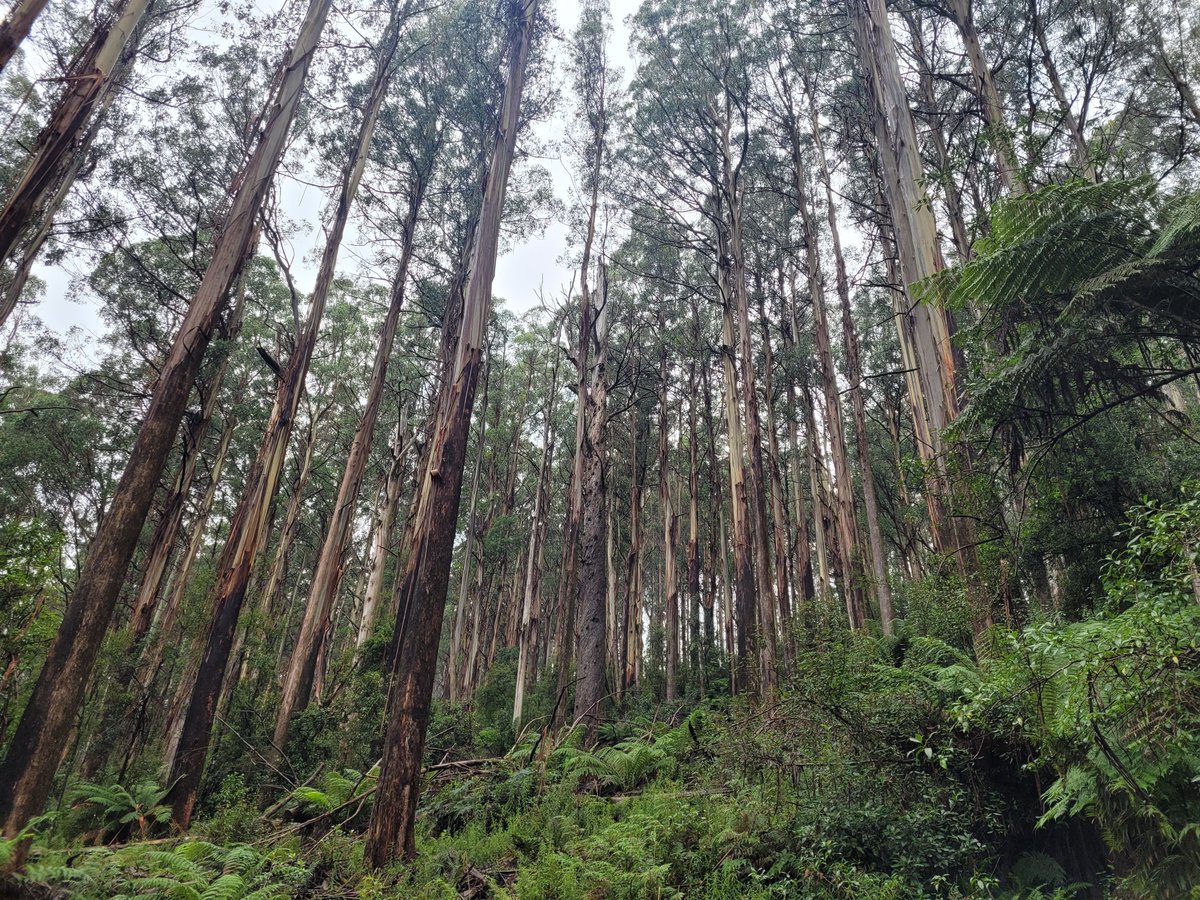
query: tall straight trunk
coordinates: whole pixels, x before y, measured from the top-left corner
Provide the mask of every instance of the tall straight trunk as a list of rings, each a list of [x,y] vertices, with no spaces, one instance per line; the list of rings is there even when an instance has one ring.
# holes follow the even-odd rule
[[[636,405],[631,412],[630,445],[630,544],[626,560],[626,588],[622,619],[623,623],[621,656],[622,660],[622,675],[620,689],[622,696],[634,688],[637,678],[637,661],[640,650],[639,634],[642,609],[642,537],[641,514],[642,484],[646,468],[639,459],[638,438],[641,424]]]
[[[279,537],[274,559],[265,583],[259,593],[254,617],[256,625],[266,634],[273,634],[277,631],[288,631],[274,625],[274,616],[279,610],[275,599],[286,590],[285,583],[292,551],[298,532],[299,517],[302,510],[316,446],[315,436],[317,425],[314,421],[305,431],[295,452],[297,470],[282,523],[278,529]],[[257,665],[243,675],[239,668],[237,681],[243,677],[256,684],[260,673]],[[243,643],[247,626],[243,624],[238,631],[233,655],[237,657]]]
[[[483,413],[480,417],[479,432],[476,442],[476,455],[467,515],[467,528],[465,534],[458,597],[448,659],[445,689],[445,698],[454,701],[461,699],[461,684],[463,677],[460,667],[464,630],[469,618],[468,610],[469,590],[472,578],[472,564],[474,560],[474,544],[478,528],[476,515],[486,436],[488,379],[485,371],[484,380]],[[465,667],[469,669],[472,661],[469,655]]]
[[[723,266],[718,273],[722,284],[722,345],[721,349],[730,485],[731,525],[734,566],[733,582],[736,605],[736,658],[737,686],[739,690],[748,687],[750,675],[749,663],[752,650],[751,638],[755,629],[756,588],[751,553],[752,541],[747,513],[748,506],[742,425],[738,404],[732,300],[728,270]]]
[[[13,837],[43,807],[125,577],[215,323],[246,252],[263,201],[284,148],[308,72],[309,64],[331,4],[329,0],[311,0],[270,113],[265,117],[261,138],[240,176],[238,188],[204,276],[162,365],[127,465],[94,540],[56,636],[0,770],[0,817],[5,837]]]
[[[0,73],[5,68],[23,41],[28,35],[33,25],[47,4],[48,0],[18,0],[0,27]]]
[[[544,420],[542,439],[542,453],[539,466],[530,531],[529,545],[526,557],[526,571],[521,611],[513,712],[513,722],[518,728],[522,719],[525,695],[529,685],[533,661],[537,658],[540,622],[541,582],[545,554],[544,549],[546,510],[549,501],[548,485],[554,450],[554,432],[552,428],[553,408],[556,397],[560,357],[559,344],[555,343],[555,357]]]
[[[603,171],[607,161],[607,134],[609,126],[606,5],[585,7],[576,46],[577,61],[582,70],[576,81],[579,102],[589,130],[589,143],[582,155],[587,171],[585,184],[589,190],[588,212],[581,259],[577,360],[578,424],[576,472],[579,510],[578,559],[578,633],[575,714],[584,724],[589,742],[594,739],[607,705],[608,564],[606,551],[607,483],[606,440],[607,409],[608,271],[603,259],[598,264],[599,284],[593,284],[591,276]],[[601,27],[587,34],[588,23]]]
[[[807,180],[804,175],[807,170],[802,158],[798,123],[793,117],[790,121],[793,184],[801,222],[801,231],[805,246],[809,290],[812,306],[813,332],[817,347],[824,401],[824,419],[833,462],[834,478],[832,489],[839,553],[839,574],[851,630],[864,628],[866,614],[859,568],[858,529],[848,451],[845,438],[841,404],[832,349],[825,298],[825,278],[818,243],[818,234]]]
[[[565,696],[575,655],[577,640],[577,619],[576,586],[578,548],[582,501],[583,451],[586,412],[584,392],[580,390],[576,406],[576,433],[573,445],[572,470],[568,491],[565,519],[562,535],[562,560],[555,609],[554,652],[556,663],[558,696]],[[554,726],[559,728],[565,720],[567,707],[565,702],[556,706]],[[584,348],[576,348],[578,368],[585,371],[586,361],[582,359]]]
[[[483,622],[486,615],[489,597],[488,589],[485,585],[483,558],[475,560],[474,573],[474,583],[469,595],[470,600],[468,617],[471,624],[471,636],[462,670],[458,693],[460,699],[469,699],[480,667],[480,651]],[[482,538],[476,542],[474,553],[482,558]],[[485,536],[490,524],[481,530]],[[492,518],[490,511],[488,518]]]
[[[915,126],[899,67],[884,0],[850,0],[852,30],[872,103],[883,192],[890,210],[900,272],[906,288],[898,300],[897,326],[906,368],[914,373],[907,380],[921,457],[931,470],[928,495],[932,533],[936,549],[954,554],[962,577],[969,580],[977,573],[973,530],[966,520],[949,519],[943,507],[949,495],[948,457],[952,455],[942,436],[957,415],[959,407],[949,321],[945,310],[935,303],[916,303],[910,287],[944,268],[932,210],[923,186],[924,176],[918,150]],[[983,628],[990,620],[990,610],[982,610],[976,628]]]
[[[589,740],[594,738],[606,707],[608,694],[606,674],[608,571],[606,555],[607,477],[607,356],[609,301],[607,266],[602,263],[600,267],[600,284],[593,288],[586,276],[581,276],[581,358],[586,359],[585,376],[579,387],[583,392],[585,426],[581,450],[583,455],[579,549],[579,629],[575,710],[585,727]],[[588,240],[582,271],[586,272],[591,256],[591,244]],[[593,198],[590,233],[594,233],[595,213],[598,205]]]
[[[810,93],[810,125],[815,145],[818,173],[825,190],[826,214],[835,264],[836,285],[841,309],[842,339],[846,362],[863,494],[875,598],[879,607],[882,630],[890,636],[894,631],[894,617],[878,508],[866,416],[863,377],[857,328],[852,313],[849,283],[831,177],[813,95]]]
[[[660,372],[659,441],[658,454],[660,503],[663,520],[663,594],[665,619],[665,699],[669,702],[676,700],[676,684],[679,650],[679,624],[675,548],[678,532],[678,525],[671,495],[671,479],[669,461],[669,410],[668,373],[666,344],[664,340]]]
[[[608,679],[613,695],[619,698],[621,686],[621,661],[620,652],[621,634],[618,604],[618,574],[616,562],[616,548],[619,537],[616,526],[616,499],[611,481],[605,486],[608,490],[607,527],[605,558],[607,580],[606,599]]]
[[[697,681],[699,697],[704,695],[704,666],[706,662],[705,644],[700,635],[699,625],[703,603],[700,580],[701,566],[699,544],[699,480],[697,412],[698,387],[696,373],[696,363],[694,359],[689,362],[688,375],[688,516],[687,573],[686,578],[689,613],[693,631],[693,651],[688,663]],[[699,347],[699,331],[698,312],[693,306],[693,336],[694,346]]]
[[[391,459],[376,515],[374,542],[372,550],[370,575],[367,582],[357,630],[356,648],[361,648],[373,634],[378,615],[384,580],[391,551],[393,528],[404,479],[405,465],[408,449],[407,439],[408,405],[402,408],[391,446]]]
[[[972,13],[973,0],[945,0],[952,19],[957,27],[972,71],[975,87],[996,159],[998,175],[1004,191],[1021,193],[1027,190],[1005,115],[1005,110],[990,67],[986,59]]]
[[[768,465],[770,480],[770,495],[773,524],[776,588],[783,642],[784,669],[790,673],[795,654],[794,639],[791,620],[792,616],[788,570],[788,525],[780,461],[781,456],[776,424],[774,398],[775,394],[773,374],[775,363],[767,319],[760,300],[760,315],[764,354],[764,383],[767,413]]]
[[[400,228],[401,255],[391,287],[389,306],[379,337],[362,415],[354,433],[331,518],[318,559],[297,641],[284,680],[273,739],[274,748],[284,748],[292,715],[305,709],[309,703],[320,641],[330,627],[330,619],[344,569],[346,550],[366,469],[386,383],[388,367],[405,296],[408,269],[412,258],[417,221],[436,154],[436,140],[413,174],[405,219]],[[413,0],[407,0],[402,12],[393,6],[393,17],[377,65],[373,93],[368,103],[359,147],[364,158],[371,142],[378,113],[385,98],[402,23]]]
[[[934,73],[928,59],[919,22],[913,10],[903,10],[902,14],[907,22],[912,40],[912,47],[918,71],[919,83],[929,138],[939,170],[937,181],[941,183],[957,257],[961,263],[969,260],[973,257],[972,244],[962,206],[962,192],[954,177],[956,167],[950,156],[944,131],[943,112],[939,107],[935,91]],[[805,78],[811,120],[814,115],[816,89],[810,78]]]
[[[712,391],[708,365],[701,369],[701,380],[704,398],[710,485],[713,501],[717,505],[719,528],[719,546],[714,554],[714,563],[718,566],[721,585],[725,647],[730,679],[730,693],[737,694],[742,686],[739,680],[741,669],[738,652],[743,646],[739,644],[733,607],[733,585],[730,580],[727,564],[726,547],[728,543],[723,499],[724,493],[716,456],[716,430],[712,398]],[[732,365],[728,347],[723,345],[721,352],[725,391],[727,401],[730,394],[729,386],[731,377],[727,364]],[[739,494],[732,486],[731,478],[730,498],[732,507],[736,512]],[[727,323],[728,317],[723,315],[723,332]],[[738,578],[735,561],[734,584]],[[726,403],[727,423],[731,421]],[[730,464],[731,476],[733,471],[732,458]],[[730,430],[729,435],[736,433]]]
[[[829,560],[831,541],[828,533],[824,485],[825,469],[820,435],[816,424],[815,407],[806,373],[801,384],[801,393],[807,445],[807,460],[814,535],[817,563],[817,595],[823,610],[828,608],[832,595],[831,574]]]
[[[178,539],[186,504],[201,455],[200,451],[213,417],[230,357],[228,353],[220,359],[208,380],[199,412],[189,425],[184,439],[183,458],[170,490],[159,521],[153,533],[141,584],[133,605],[131,632],[134,644],[140,643],[150,628],[170,559]],[[243,265],[235,290],[236,301],[223,337],[228,341],[235,340],[240,332],[245,296],[246,265]],[[250,244],[254,245],[257,241],[252,237]]]
[[[728,313],[736,322],[737,352],[740,368],[742,401],[745,407],[745,446],[749,461],[749,478],[745,483],[750,518],[749,533],[754,560],[755,587],[756,615],[750,615],[750,606],[744,611],[749,615],[744,624],[752,628],[754,652],[758,655],[759,668],[758,691],[763,696],[773,695],[776,686],[777,630],[770,556],[767,546],[767,534],[765,478],[748,298],[746,258],[743,230],[743,188],[740,176],[740,163],[734,166],[730,142],[730,108],[727,94],[725,115],[722,121],[720,148],[722,171],[721,189],[724,196],[727,221],[726,248],[728,252],[727,281],[733,306]],[[734,337],[731,323],[729,340]]]
[[[516,0],[509,8],[512,18],[508,52],[508,73],[492,157],[482,201],[453,374],[439,398],[430,450],[430,464],[423,483],[414,544],[402,578],[401,617],[396,629],[395,677],[388,703],[388,720],[374,809],[370,820],[364,856],[369,866],[380,867],[397,857],[411,858],[415,853],[415,819],[425,740],[460,499],[468,432],[485,339],[504,197],[516,144],[521,101],[538,0]]]
[[[165,652],[175,636],[175,627],[179,617],[193,566],[202,546],[236,421],[232,416],[227,416],[213,459],[208,484],[191,523],[188,544],[173,577],[166,603],[158,607],[156,621],[152,622],[153,633],[140,659],[138,680],[145,689],[149,691]]]
[[[264,543],[268,512],[276,494],[286,452],[336,270],[336,263],[350,212],[361,178],[385,93],[392,54],[381,51],[358,133],[342,170],[334,214],[315,283],[306,324],[287,363],[280,374],[268,424],[233,520],[218,566],[207,641],[171,769],[169,802],[172,807],[172,822],[184,829],[189,824],[209,747],[216,708],[252,570]],[[399,27],[393,18],[390,29]]]
[[[1042,66],[1050,83],[1052,92],[1070,137],[1075,164],[1087,180],[1095,182],[1098,178],[1090,154],[1088,144],[1067,96],[1046,35],[1045,24],[1039,10],[1038,0],[1030,0],[1029,13],[1029,20],[1040,50]],[[1194,118],[1200,125],[1200,106],[1197,106],[1193,97]]]
[[[32,223],[38,211],[55,192],[62,177],[76,171],[71,159],[82,143],[93,114],[104,105],[112,75],[121,62],[126,47],[139,30],[139,24],[153,0],[127,0],[115,21],[105,22],[94,34],[66,80],[67,89],[57,102],[46,125],[40,133],[33,155],[0,214],[0,266],[9,261],[20,236]]]
[[[792,560],[798,612],[817,594],[812,564],[812,545],[803,486],[808,467],[802,461],[799,425],[801,414],[797,397],[797,379],[794,372],[788,371],[785,392],[789,450],[789,470],[795,530],[792,546]],[[789,309],[789,327],[783,329],[784,347],[793,354],[799,332],[794,299],[796,294],[793,284]],[[779,289],[780,298],[786,296],[781,269]],[[820,553],[824,552],[823,543],[819,543]]]

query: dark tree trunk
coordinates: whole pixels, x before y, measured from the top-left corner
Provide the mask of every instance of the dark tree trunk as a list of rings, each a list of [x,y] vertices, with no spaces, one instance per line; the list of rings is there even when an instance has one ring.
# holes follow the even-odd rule
[[[194,382],[217,319],[246,253],[261,206],[284,148],[315,47],[331,4],[329,0],[312,0],[260,141],[239,180],[239,187],[203,279],[162,366],[127,465],[97,533],[55,639],[0,770],[0,817],[5,837],[13,837],[43,807],[114,608]]]
[[[369,866],[380,867],[397,857],[410,858],[415,854],[415,821],[425,741],[460,500],[467,441],[490,304],[504,197],[516,143],[522,91],[539,0],[523,0],[513,4],[505,95],[481,209],[470,277],[464,297],[462,324],[452,376],[439,398],[425,479],[422,485],[413,544],[401,581],[400,616],[396,629],[394,679],[388,705],[388,720],[374,809],[370,820],[364,856]]]

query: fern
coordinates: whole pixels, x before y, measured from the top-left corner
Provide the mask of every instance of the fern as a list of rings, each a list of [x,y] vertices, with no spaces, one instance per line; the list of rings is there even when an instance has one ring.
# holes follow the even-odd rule
[[[207,887],[201,895],[201,900],[239,900],[246,892],[246,882],[239,874],[227,873],[220,876]]]
[[[664,768],[667,755],[660,749],[640,741],[625,741],[613,747],[602,748],[593,752],[562,748],[558,751],[564,759],[564,770],[579,777],[591,776],[606,787],[619,790],[629,790],[645,784]]]
[[[163,823],[170,818],[171,808],[162,802],[169,791],[151,782],[143,782],[128,788],[118,784],[106,786],[90,782],[80,782],[74,786],[68,794],[69,798],[79,806],[93,809],[110,832],[120,832],[124,826],[136,826],[139,834],[144,837],[152,825]]]

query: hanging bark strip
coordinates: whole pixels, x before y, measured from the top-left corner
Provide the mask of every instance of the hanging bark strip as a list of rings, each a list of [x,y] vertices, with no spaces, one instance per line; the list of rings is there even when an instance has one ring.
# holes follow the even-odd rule
[[[461,331],[452,376],[439,398],[426,473],[421,489],[413,546],[403,574],[394,655],[395,680],[391,691],[378,787],[363,855],[369,866],[380,867],[397,857],[412,858],[415,853],[415,820],[425,740],[461,492],[466,446],[488,319],[504,197],[515,150],[526,70],[539,0],[515,0],[506,6],[511,17],[506,84],[472,257],[471,273],[464,296]]]
[[[401,227],[401,256],[391,288],[389,307],[379,338],[362,416],[354,434],[328,529],[320,552],[299,634],[284,681],[273,741],[275,750],[283,750],[292,716],[306,708],[310,699],[320,639],[329,629],[332,610],[344,570],[346,550],[382,401],[389,363],[405,295],[408,269],[414,252],[417,221],[441,141],[439,132],[430,136],[412,175],[407,213]],[[402,12],[394,14],[387,41],[381,52],[377,89],[378,99],[373,95],[369,106],[372,119],[377,115],[390,80],[391,64],[399,38],[400,23],[408,14],[409,1]],[[369,136],[362,149],[369,145]]]
[[[849,5],[851,28],[871,102],[883,193],[890,209],[900,274],[908,287],[937,273],[943,266],[932,209],[923,187],[924,176],[915,126],[899,67],[884,0],[853,0]],[[963,578],[969,580],[977,573],[973,530],[967,521],[950,519],[944,510],[949,493],[947,460],[950,455],[942,437],[946,429],[958,414],[955,362],[946,312],[937,304],[914,302],[911,287],[897,293],[897,327],[906,369],[913,373],[907,380],[918,441],[918,451],[928,470],[930,524],[936,550],[953,553]],[[983,628],[990,619],[990,610],[981,610],[975,627]]]
[[[384,50],[378,56],[372,85],[358,133],[342,171],[335,211],[312,295],[307,322],[294,351],[279,376],[270,417],[220,559],[207,641],[182,729],[179,744],[170,768],[172,821],[181,828],[188,826],[199,788],[226,669],[237,632],[238,621],[254,565],[264,543],[268,513],[276,493],[289,442],[335,272],[338,254],[351,208],[365,165],[391,69],[392,52]],[[393,10],[389,34],[400,27],[399,15]],[[327,10],[319,11],[322,22]]]
[[[125,470],[93,542],[57,634],[0,769],[0,818],[5,836],[13,838],[44,805],[106,629],[128,571],[130,561],[180,423],[191,390],[220,311],[228,297],[285,144],[306,78],[311,58],[331,4],[329,0],[312,0],[258,143],[239,180],[239,186],[202,281],[164,361]]]

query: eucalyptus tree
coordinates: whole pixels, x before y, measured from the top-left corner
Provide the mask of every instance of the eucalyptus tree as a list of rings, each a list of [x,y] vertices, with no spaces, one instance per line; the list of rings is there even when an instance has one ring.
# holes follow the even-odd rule
[[[573,42],[571,66],[581,142],[581,189],[586,198],[579,282],[579,328],[575,347],[577,380],[578,434],[573,482],[576,478],[579,507],[578,649],[577,653],[576,716],[585,723],[589,736],[594,736],[604,710],[606,676],[608,571],[605,556],[607,490],[606,486],[607,366],[609,318],[607,269],[603,258],[605,234],[599,233],[602,198],[611,166],[610,151],[615,94],[620,75],[607,60],[611,28],[607,0],[585,1]],[[593,272],[593,255],[600,259]]]
[[[27,36],[47,4],[48,0],[18,0],[12,7],[0,26],[0,73],[4,70]]]
[[[334,212],[303,329],[297,331],[295,347],[285,366],[281,367],[271,417],[222,554],[217,585],[213,593],[212,622],[176,753],[170,764],[173,820],[185,828],[190,820],[201,778],[226,669],[253,566],[261,549],[269,507],[274,498],[293,423],[320,330],[352,204],[357,193],[392,74],[400,38],[412,15],[412,0],[392,3],[379,45],[373,49],[373,70],[354,136],[349,145],[341,173]]]
[[[25,234],[28,243],[0,302],[0,324],[12,313],[33,261],[46,238],[53,219],[82,166],[86,154],[95,137],[96,118],[102,118],[113,101],[116,88],[134,64],[152,0],[130,0],[105,11],[64,78],[65,87],[54,106],[20,178],[9,190],[5,206],[0,212],[0,267],[12,262],[19,239]],[[0,45],[0,67],[5,63]]]
[[[406,207],[396,229],[400,239],[399,255],[389,292],[388,311],[380,331],[365,398],[364,408],[352,440],[330,523],[318,558],[299,636],[286,674],[272,746],[284,748],[291,715],[308,705],[317,663],[317,652],[328,629],[334,601],[345,566],[344,558],[383,397],[391,354],[406,294],[409,267],[415,250],[415,230],[443,138],[444,124],[440,120],[439,97],[426,91],[423,97],[418,82],[414,99],[404,105],[404,116],[410,123],[404,138],[391,131],[389,140],[408,145],[404,149]],[[389,26],[392,30],[380,51],[382,62],[379,71],[388,71],[397,48],[399,20],[408,14],[409,5]],[[407,81],[433,58],[424,51],[408,63]],[[393,79],[390,74],[375,87],[381,99]],[[367,152],[370,138],[364,135],[362,150]]]
[[[704,249],[715,267],[714,280],[727,312],[723,326],[723,363],[727,413],[739,632],[751,639],[740,652],[743,666],[751,649],[759,655],[759,689],[770,693],[775,682],[776,610],[768,537],[765,470],[750,318],[746,236],[744,212],[751,174],[745,164],[755,142],[752,111],[760,67],[756,24],[749,4],[739,3],[715,11],[673,2],[644,10],[635,19],[635,44],[643,59],[632,86],[636,111],[632,138],[644,151],[645,182],[668,223],[694,247]],[[707,221],[712,237],[703,235],[702,221]]]
[[[889,210],[898,257],[899,271],[906,286],[938,273],[944,266],[933,214],[923,186],[924,177],[912,111],[900,70],[892,31],[884,4],[878,0],[853,0],[848,9],[850,27],[867,90],[870,120],[874,130],[882,189]],[[906,354],[905,363],[915,374],[907,379],[920,452],[931,471],[927,498],[936,549],[954,554],[964,578],[975,577],[976,567],[971,530],[966,521],[946,515],[945,505],[951,493],[947,480],[953,452],[943,437],[960,410],[949,322],[943,308],[935,303],[913,303],[909,299],[898,312],[897,327]],[[980,626],[990,620],[990,610],[980,610]],[[906,288],[904,297],[911,297],[911,290]]]
[[[450,374],[437,401],[426,470],[422,479],[411,548],[401,580],[401,612],[394,645],[395,682],[390,695],[382,761],[365,851],[368,864],[378,867],[397,857],[411,858],[415,852],[415,820],[425,738],[437,661],[437,638],[441,629],[460,499],[468,431],[481,366],[506,188],[517,143],[526,70],[538,19],[538,0],[511,0],[504,6],[504,25],[508,33],[504,94],[471,255],[472,265],[463,296],[461,324]]]

